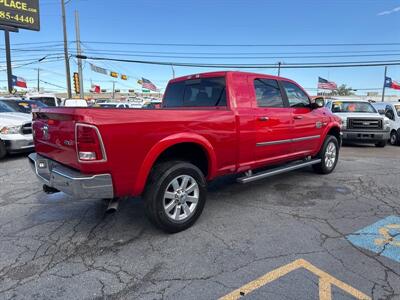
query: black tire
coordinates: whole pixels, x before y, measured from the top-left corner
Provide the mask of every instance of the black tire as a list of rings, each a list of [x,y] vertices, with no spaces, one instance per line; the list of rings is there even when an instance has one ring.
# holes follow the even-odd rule
[[[385,147],[387,143],[387,141],[381,141],[377,143],[376,142],[375,146],[381,148]]]
[[[169,233],[174,233],[182,231],[192,226],[202,213],[206,200],[206,195],[207,191],[206,186],[206,180],[201,170],[191,163],[179,161],[171,161],[158,164],[152,170],[144,192],[145,208],[146,214],[152,223],[161,229]],[[171,185],[174,180],[181,176],[190,176],[197,184],[198,200],[190,217],[182,220],[173,220],[164,207],[164,194]],[[179,205],[179,213],[186,213],[179,203],[174,205],[175,215]],[[171,202],[180,201],[175,198],[177,200],[171,200]],[[183,185],[182,181],[179,185]]]
[[[0,159],[4,158],[6,156],[7,152],[4,142],[1,139],[0,142]]]
[[[390,135],[390,144],[396,146],[394,145],[398,145],[400,144],[399,135],[397,132],[398,131],[393,130]]]
[[[321,159],[321,162],[317,164],[313,165],[313,168],[316,173],[323,174],[328,174],[332,172],[335,168],[337,164],[339,157],[339,145],[338,141],[336,137],[331,135],[328,135],[325,140],[318,155],[315,157]],[[328,161],[327,163],[326,159],[328,147],[332,147],[331,145],[332,143],[334,147],[334,151],[335,155],[333,163],[331,166],[327,165]],[[332,158],[330,154],[329,155],[330,160]]]

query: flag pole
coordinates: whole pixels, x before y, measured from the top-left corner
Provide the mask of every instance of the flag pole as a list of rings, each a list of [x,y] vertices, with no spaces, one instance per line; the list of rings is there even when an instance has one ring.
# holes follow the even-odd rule
[[[382,94],[382,102],[384,102],[385,92],[386,83],[387,71],[387,66],[385,66],[384,79],[383,89]]]

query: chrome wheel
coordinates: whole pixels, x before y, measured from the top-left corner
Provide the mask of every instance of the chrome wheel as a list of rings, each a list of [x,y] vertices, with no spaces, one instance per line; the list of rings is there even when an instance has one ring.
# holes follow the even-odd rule
[[[175,221],[184,221],[190,218],[194,213],[198,203],[199,199],[199,188],[198,184],[194,178],[188,175],[180,175],[172,180],[168,185],[165,191],[164,195],[163,204],[164,210],[169,219]]]
[[[331,142],[327,144],[324,160],[325,160],[325,164],[328,169],[331,169],[334,165],[336,161],[337,151],[335,143]]]

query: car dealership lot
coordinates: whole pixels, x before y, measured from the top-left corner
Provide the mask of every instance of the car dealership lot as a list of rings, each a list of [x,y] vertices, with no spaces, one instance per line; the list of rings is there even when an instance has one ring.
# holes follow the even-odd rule
[[[348,286],[374,299],[400,299],[400,262],[395,259],[400,256],[399,233],[392,221],[379,226],[378,230],[391,226],[387,231],[392,239],[382,244],[382,251],[374,252],[362,240],[357,246],[352,243],[354,236],[359,237],[364,235],[356,232],[382,220],[395,220],[400,214],[400,147],[377,148],[369,146],[342,147],[341,158],[334,174],[321,177],[307,169],[270,178],[243,186],[234,182],[234,177],[222,178],[210,185],[208,201],[202,216],[192,228],[174,235],[169,235],[155,229],[146,219],[140,199],[126,199],[114,215],[104,215],[107,202],[99,200],[76,201],[63,194],[46,195],[42,191],[29,167],[26,156],[12,156],[0,162],[0,298],[33,299],[89,299],[106,297],[110,299],[213,299],[222,297],[247,284],[254,287],[248,295],[243,288],[244,297],[250,299],[317,299],[331,293],[334,299],[353,299]],[[347,285],[345,289],[332,285],[330,291],[318,289],[320,276],[299,265],[291,272],[278,274],[274,280],[265,284],[254,282],[259,277],[292,263],[296,266],[299,260],[304,261]],[[386,247],[391,247],[391,252],[385,255]]]

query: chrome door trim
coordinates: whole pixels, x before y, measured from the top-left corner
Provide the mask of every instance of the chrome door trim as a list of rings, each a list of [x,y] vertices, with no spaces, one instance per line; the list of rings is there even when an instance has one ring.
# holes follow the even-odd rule
[[[322,136],[318,135],[314,135],[312,136],[308,136],[299,138],[280,140],[272,141],[268,142],[264,142],[256,143],[257,148],[258,147],[275,145],[282,144],[298,142],[303,141],[311,140],[316,139],[318,139]]]

